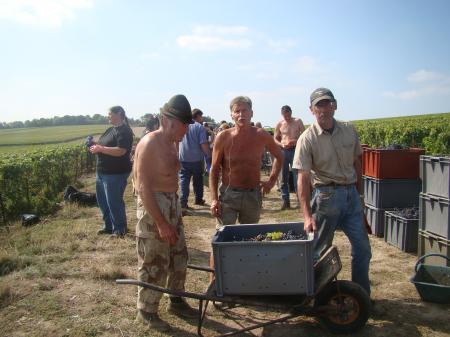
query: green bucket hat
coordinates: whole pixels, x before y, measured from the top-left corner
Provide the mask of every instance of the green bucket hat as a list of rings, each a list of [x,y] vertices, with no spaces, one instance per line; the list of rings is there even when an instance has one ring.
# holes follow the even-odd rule
[[[192,118],[192,113],[190,103],[184,95],[175,95],[166,103],[164,105],[160,110],[161,114],[171,118],[175,118],[185,124],[193,124],[194,122]]]

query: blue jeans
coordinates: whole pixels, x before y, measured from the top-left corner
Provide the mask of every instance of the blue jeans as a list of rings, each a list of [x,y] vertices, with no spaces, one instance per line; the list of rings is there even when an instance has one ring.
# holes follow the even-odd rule
[[[282,170],[282,175],[281,194],[283,201],[289,201],[289,168],[292,168],[294,155],[295,153],[295,148],[290,149],[282,149],[284,156],[284,160]],[[294,184],[294,191],[297,192],[297,169],[292,169]]]
[[[98,205],[103,215],[104,224],[103,229],[109,232],[124,235],[127,231],[127,223],[125,205],[123,197],[127,183],[127,179],[130,173],[118,174],[105,174],[97,173],[96,180],[96,196]]]
[[[363,211],[359,195],[354,184],[345,186],[330,186],[318,187],[314,189],[311,205],[312,212],[318,228],[318,232],[317,239],[314,244],[314,258],[316,260],[331,246],[336,228],[342,229],[345,234],[348,238],[351,244],[352,266],[352,281],[362,286],[370,296],[369,267],[371,256],[371,248],[366,229],[364,225],[363,216]]]
[[[203,200],[203,160],[198,162],[181,162],[181,167],[179,175],[180,176],[181,194],[180,199],[181,207],[185,208],[188,204],[189,188],[191,177],[193,177],[193,186],[195,197],[195,202],[198,203]]]

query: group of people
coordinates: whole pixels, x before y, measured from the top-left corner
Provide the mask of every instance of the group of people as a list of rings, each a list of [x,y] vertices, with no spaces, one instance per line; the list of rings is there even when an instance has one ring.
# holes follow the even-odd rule
[[[123,191],[132,168],[137,204],[136,244],[138,257],[138,279],[173,290],[184,290],[188,253],[185,239],[182,212],[188,207],[189,183],[192,176],[196,205],[206,205],[197,175],[202,172],[204,159],[210,163],[209,185],[211,201],[210,210],[218,226],[260,222],[263,195],[270,192],[282,171],[281,195],[283,202],[282,209],[289,208],[289,170],[296,174],[294,186],[304,217],[305,232],[315,232],[314,259],[318,259],[332,243],[335,230],[341,228],[350,240],[352,248],[352,279],[370,294],[369,269],[371,249],[364,223],[360,184],[361,178],[361,148],[357,133],[352,125],[334,118],[337,102],[332,92],[325,88],[318,88],[310,95],[310,109],[316,121],[306,130],[301,120],[293,117],[291,108],[286,105],[281,108],[282,119],[277,125],[273,136],[260,127],[252,126],[252,100],[245,96],[235,97],[229,105],[233,127],[224,129],[216,135],[212,152],[202,121],[202,110],[192,108],[185,95],[174,95],[160,110],[161,114],[159,128],[145,135],[136,146],[133,169],[125,159],[131,150],[132,134],[122,108],[114,107],[109,111],[112,125],[90,150],[98,155],[97,170],[97,194],[104,221],[103,233],[116,233],[122,236],[126,231],[126,220],[123,202]],[[157,315],[161,293],[139,286],[137,302],[137,319],[154,329],[169,330],[170,325]],[[197,312],[180,297],[170,295],[167,311],[183,317],[196,317]],[[261,179],[261,158],[266,150],[275,158],[267,181]],[[177,194],[179,186],[178,177],[180,181],[181,198]],[[110,193],[119,192],[116,197],[110,198]],[[104,169],[112,165],[113,169]]]

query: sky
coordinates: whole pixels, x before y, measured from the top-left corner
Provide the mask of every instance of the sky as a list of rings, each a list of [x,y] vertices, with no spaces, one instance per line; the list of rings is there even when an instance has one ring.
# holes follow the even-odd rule
[[[56,0],[0,0],[0,121],[7,122],[56,116],[106,114],[110,106],[123,105],[129,117],[138,118],[147,113],[156,113],[174,94],[185,94],[193,108],[198,108],[217,121],[230,120],[229,103],[234,96],[245,95],[253,100],[254,121],[260,121],[265,126],[274,126],[281,118],[280,107],[287,104],[292,107],[293,115],[310,124],[314,119],[309,109],[309,94],[318,87],[331,88],[338,102],[337,120],[354,120],[446,112],[450,112],[450,0],[340,0],[302,1],[228,0],[224,1]]]

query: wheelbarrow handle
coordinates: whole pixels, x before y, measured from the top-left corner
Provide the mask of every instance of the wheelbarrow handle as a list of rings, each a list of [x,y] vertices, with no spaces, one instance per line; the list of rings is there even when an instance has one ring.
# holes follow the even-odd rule
[[[444,258],[449,261],[450,261],[450,258],[442,254],[435,253],[431,253],[429,254],[423,255],[423,256],[419,258],[415,265],[415,272],[417,272],[418,271],[418,267],[421,262],[426,258],[432,256],[438,256]]]
[[[117,279],[115,284],[122,284],[135,285],[146,288],[163,293],[174,296],[183,297],[200,300],[209,300],[208,296],[205,294],[190,292],[178,290],[173,290],[155,285],[150,283],[147,283],[142,281],[131,279]]]

